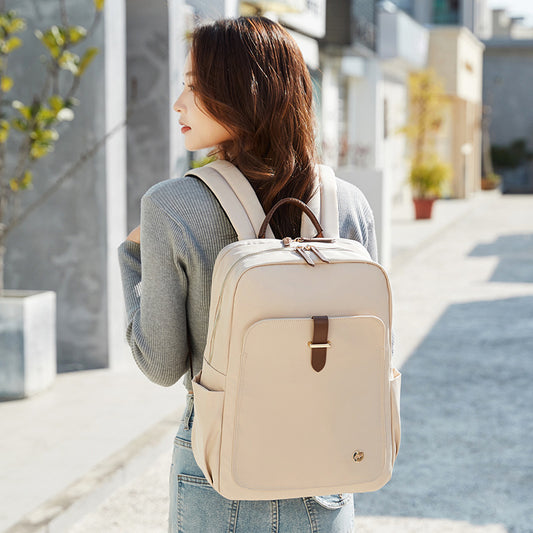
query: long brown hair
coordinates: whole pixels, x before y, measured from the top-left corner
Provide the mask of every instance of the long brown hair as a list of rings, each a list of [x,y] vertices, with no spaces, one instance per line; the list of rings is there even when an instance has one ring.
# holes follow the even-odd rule
[[[264,17],[242,17],[235,19],[224,19],[196,28],[192,35],[191,57],[194,89],[202,108],[235,135],[216,149],[223,158],[235,164],[249,180],[266,212],[281,198],[295,197],[307,203],[312,195],[316,160],[312,81],[298,45],[282,26]],[[270,225],[277,237],[300,236],[301,211],[291,206],[282,206],[274,216]]]

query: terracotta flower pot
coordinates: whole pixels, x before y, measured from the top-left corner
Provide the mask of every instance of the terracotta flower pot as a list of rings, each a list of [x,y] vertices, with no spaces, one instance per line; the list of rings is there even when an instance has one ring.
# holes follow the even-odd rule
[[[432,214],[432,209],[435,198],[413,198],[413,201],[415,209],[415,219],[419,220],[424,219],[430,219]]]
[[[493,190],[497,188],[500,184],[500,182],[496,180],[491,180],[486,178],[482,178],[481,181],[481,189],[484,190]]]

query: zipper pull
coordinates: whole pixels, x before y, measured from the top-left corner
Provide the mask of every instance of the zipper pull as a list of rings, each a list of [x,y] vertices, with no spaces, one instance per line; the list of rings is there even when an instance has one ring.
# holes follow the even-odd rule
[[[326,263],[330,263],[330,262],[319,249],[318,250],[315,246],[309,245],[308,247],[310,251],[312,251],[315,255],[319,257],[320,260]]]
[[[296,247],[295,250],[306,262],[306,263],[313,267],[316,265],[315,264],[309,254],[305,251],[303,247]]]

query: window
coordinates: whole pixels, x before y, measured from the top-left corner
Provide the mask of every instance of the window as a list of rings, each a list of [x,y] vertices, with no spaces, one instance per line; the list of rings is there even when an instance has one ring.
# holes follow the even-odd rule
[[[448,24],[455,25],[460,23],[460,0],[433,0],[433,22],[436,24]]]

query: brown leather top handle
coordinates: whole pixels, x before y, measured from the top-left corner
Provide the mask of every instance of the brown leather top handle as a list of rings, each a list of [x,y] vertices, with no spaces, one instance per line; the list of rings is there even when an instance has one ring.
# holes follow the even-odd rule
[[[317,230],[317,234],[316,237],[323,238],[323,231],[321,226],[319,222],[314,214],[311,210],[305,203],[298,199],[294,198],[284,198],[276,203],[270,210],[266,216],[261,226],[259,231],[258,238],[265,238],[266,230],[275,211],[282,205],[288,203],[295,205],[301,208],[310,219],[313,224]]]

